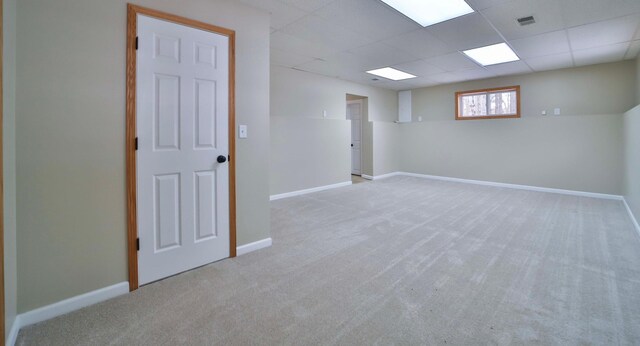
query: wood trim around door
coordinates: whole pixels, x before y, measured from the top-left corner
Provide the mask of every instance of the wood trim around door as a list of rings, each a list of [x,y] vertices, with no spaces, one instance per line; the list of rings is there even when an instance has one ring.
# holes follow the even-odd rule
[[[235,31],[206,23],[135,5],[127,4],[127,47],[126,80],[126,178],[127,200],[127,225],[129,284],[130,291],[136,290],[138,286],[137,227],[137,219],[136,152],[135,148],[136,128],[136,74],[137,70],[136,55],[137,15],[139,14],[223,35],[229,37],[229,155],[229,221],[230,257],[236,257],[236,188],[235,183],[236,177],[235,162],[236,158],[235,153]]]
[[[4,275],[4,193],[3,155],[3,89],[3,67],[4,63],[3,54],[4,49],[3,30],[3,1],[0,0],[0,337],[3,344],[5,341],[5,298]]]

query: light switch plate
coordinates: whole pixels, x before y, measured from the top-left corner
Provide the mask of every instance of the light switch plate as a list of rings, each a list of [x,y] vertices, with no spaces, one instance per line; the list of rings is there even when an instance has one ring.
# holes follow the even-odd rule
[[[554,111],[554,115],[560,115],[561,113],[561,109],[559,108],[555,108]]]
[[[247,138],[248,134],[247,133],[247,125],[239,125],[239,138],[243,139]]]

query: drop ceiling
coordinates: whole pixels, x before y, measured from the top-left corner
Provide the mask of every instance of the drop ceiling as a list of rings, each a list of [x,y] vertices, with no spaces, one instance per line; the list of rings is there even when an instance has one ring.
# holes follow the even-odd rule
[[[465,0],[476,12],[424,28],[378,0],[239,0],[244,3],[271,13],[271,64],[389,89],[400,90],[478,79],[619,61],[636,58],[640,52],[640,0]],[[520,61],[483,67],[466,57],[461,51],[502,42],[509,44],[521,59]],[[366,71],[389,66],[419,77],[410,80],[393,81],[380,78],[376,81]],[[522,27],[516,19],[534,15],[536,23]]]

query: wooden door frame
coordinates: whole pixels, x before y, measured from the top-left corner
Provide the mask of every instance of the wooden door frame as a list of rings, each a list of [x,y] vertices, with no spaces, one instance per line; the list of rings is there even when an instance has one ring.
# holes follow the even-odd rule
[[[229,140],[229,218],[229,235],[230,257],[236,257],[236,229],[235,148],[235,31],[206,23],[167,13],[127,3],[127,48],[126,81],[126,176],[127,198],[127,225],[129,285],[131,291],[136,290],[139,285],[138,279],[137,220],[137,205],[136,152],[135,146],[136,130],[136,77],[137,71],[136,52],[137,18],[139,14],[158,19],[226,36],[229,38],[229,122],[228,126]]]
[[[4,103],[3,100],[3,67],[4,63],[3,54],[4,49],[3,30],[3,0],[0,0],[0,337],[3,344],[5,341],[5,298],[4,275],[4,184],[3,161],[3,110]]]

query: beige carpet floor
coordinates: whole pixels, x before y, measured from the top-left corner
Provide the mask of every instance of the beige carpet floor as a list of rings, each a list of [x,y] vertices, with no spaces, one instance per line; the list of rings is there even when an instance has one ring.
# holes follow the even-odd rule
[[[640,344],[640,240],[621,202],[616,201],[399,177],[271,202],[273,247],[230,260],[226,260],[143,287],[136,292],[21,330],[18,345],[214,345],[305,345],[328,344],[351,345],[418,345],[539,344],[543,345],[604,344]]]

